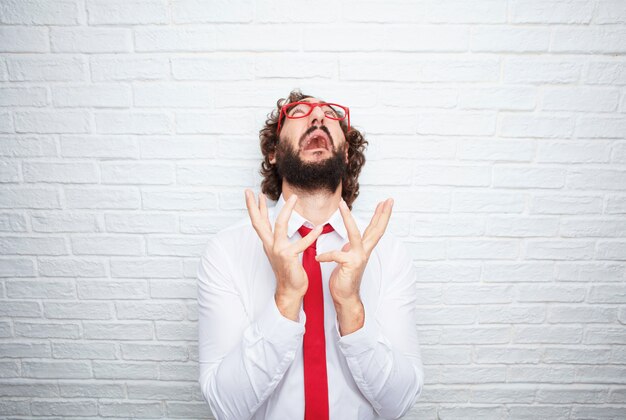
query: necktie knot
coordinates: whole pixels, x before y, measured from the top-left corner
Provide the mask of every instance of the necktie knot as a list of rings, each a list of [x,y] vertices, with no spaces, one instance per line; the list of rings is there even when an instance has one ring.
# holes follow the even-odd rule
[[[304,237],[310,233],[313,229],[308,227],[304,225],[302,225],[298,230],[299,234],[300,233],[301,237]],[[328,223],[324,225],[324,226],[321,234],[325,234],[334,231],[334,228]],[[311,248],[311,247],[315,248],[316,244],[316,240],[308,247]]]

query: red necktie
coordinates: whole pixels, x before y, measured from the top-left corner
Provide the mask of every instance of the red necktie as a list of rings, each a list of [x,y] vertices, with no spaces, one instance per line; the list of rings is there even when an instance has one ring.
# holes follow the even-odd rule
[[[316,252],[316,240],[303,252],[302,263],[307,274],[309,285],[306,293],[303,299],[303,303],[306,319],[303,349],[305,398],[305,420],[329,420],[328,388],[325,343],[324,322],[324,304],[321,269],[319,262],[315,260]],[[298,231],[302,237],[306,236],[312,229],[303,225]],[[323,228],[322,234],[333,231],[331,224],[326,224]]]

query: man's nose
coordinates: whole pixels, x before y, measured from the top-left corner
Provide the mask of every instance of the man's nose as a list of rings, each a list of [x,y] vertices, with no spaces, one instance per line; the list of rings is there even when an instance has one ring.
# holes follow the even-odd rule
[[[325,115],[323,109],[319,106],[315,106],[309,116],[309,126],[315,125],[314,122],[317,122],[318,125],[323,125],[324,123],[324,117]]]

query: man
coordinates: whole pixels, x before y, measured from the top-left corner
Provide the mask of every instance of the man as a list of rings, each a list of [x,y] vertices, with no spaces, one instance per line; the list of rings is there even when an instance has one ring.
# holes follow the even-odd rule
[[[249,217],[213,236],[201,258],[198,276],[200,386],[216,419],[304,419],[309,420],[396,419],[405,414],[416,401],[423,388],[423,370],[415,324],[416,282],[411,260],[401,241],[385,231],[391,214],[393,199],[379,203],[369,224],[351,215],[350,208],[358,193],[358,175],[365,161],[363,151],[367,143],[361,134],[349,124],[349,108],[321,101],[294,89],[286,100],[279,100],[260,133],[261,147],[264,157],[261,173],[264,177],[258,203],[252,191],[246,189],[245,196]],[[268,208],[265,194],[277,202]]]

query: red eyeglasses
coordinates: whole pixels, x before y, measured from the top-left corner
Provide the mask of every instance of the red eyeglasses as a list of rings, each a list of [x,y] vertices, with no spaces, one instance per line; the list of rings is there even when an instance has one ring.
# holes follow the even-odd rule
[[[319,106],[324,112],[325,117],[334,120],[342,121],[347,119],[348,132],[350,129],[350,123],[349,108],[338,104],[322,102],[318,103],[304,102],[293,102],[282,106],[278,120],[277,133],[279,133],[283,116],[285,116],[289,119],[297,119],[306,117],[311,114],[311,113],[315,107]]]

